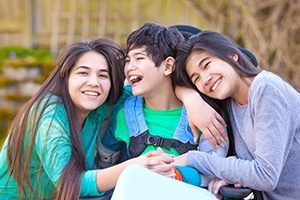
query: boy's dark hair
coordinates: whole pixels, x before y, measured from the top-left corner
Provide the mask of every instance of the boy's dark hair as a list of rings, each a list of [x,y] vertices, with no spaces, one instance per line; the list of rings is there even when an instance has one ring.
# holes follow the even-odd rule
[[[154,62],[156,67],[160,66],[163,60],[170,56],[175,58],[174,51],[176,45],[181,42],[184,42],[185,39],[181,33],[175,26],[165,27],[159,24],[153,23],[146,23],[138,29],[129,34],[127,38],[126,47],[126,51],[127,53],[131,50],[138,48],[144,47],[147,54]]]

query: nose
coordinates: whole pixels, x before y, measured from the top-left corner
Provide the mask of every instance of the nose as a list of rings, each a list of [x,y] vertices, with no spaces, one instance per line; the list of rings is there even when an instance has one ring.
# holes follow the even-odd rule
[[[127,61],[125,65],[125,72],[126,70],[130,71],[134,71],[136,68],[136,66],[133,61]]]
[[[95,74],[96,75],[91,75],[88,80],[87,83],[88,86],[95,87],[99,87],[100,85],[100,83],[99,83],[97,75]]]
[[[212,79],[212,77],[209,73],[205,72],[204,71],[201,75],[201,79],[203,80],[203,85],[205,86],[209,84]]]

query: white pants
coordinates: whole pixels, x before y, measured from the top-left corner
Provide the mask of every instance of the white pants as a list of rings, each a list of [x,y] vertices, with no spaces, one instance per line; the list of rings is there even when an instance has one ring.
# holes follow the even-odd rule
[[[119,178],[116,186],[111,200],[175,200],[216,200],[216,198],[213,194],[206,190],[199,187],[193,186],[177,180],[160,175],[137,164],[134,164],[127,167],[121,174]]]

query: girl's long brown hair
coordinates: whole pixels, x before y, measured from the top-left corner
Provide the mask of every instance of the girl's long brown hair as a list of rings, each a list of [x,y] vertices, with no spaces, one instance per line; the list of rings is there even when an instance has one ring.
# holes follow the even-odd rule
[[[71,157],[64,169],[60,178],[58,186],[49,198],[64,199],[78,199],[80,194],[80,189],[79,185],[82,174],[85,170],[85,159],[80,134],[81,130],[78,126],[77,120],[74,109],[74,105],[68,92],[68,80],[71,70],[77,61],[85,52],[92,51],[97,52],[105,57],[108,62],[111,82],[111,89],[106,101],[111,106],[121,94],[123,89],[124,75],[123,71],[124,61],[124,54],[122,49],[112,41],[104,38],[100,38],[91,41],[75,43],[64,48],[59,56],[56,67],[35,95],[23,106],[15,117],[9,130],[7,150],[7,161],[10,175],[17,181],[19,198],[27,197],[38,199],[44,198],[38,194],[37,188],[33,188],[30,178],[30,164],[36,136],[38,124],[47,106],[54,103],[46,102],[41,103],[46,95],[56,95],[60,97],[67,113],[70,127],[70,136],[72,147]],[[30,130],[29,135],[25,135],[26,130]],[[24,142],[28,138],[28,146]],[[59,102],[55,102],[57,105]]]

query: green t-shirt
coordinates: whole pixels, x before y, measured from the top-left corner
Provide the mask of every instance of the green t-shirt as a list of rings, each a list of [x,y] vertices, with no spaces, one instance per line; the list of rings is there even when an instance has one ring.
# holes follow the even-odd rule
[[[181,117],[182,110],[182,106],[180,107],[168,110],[156,110],[150,109],[144,102],[143,107],[143,112],[148,129],[151,135],[158,136],[169,139],[172,139]],[[130,140],[130,136],[127,125],[125,117],[124,108],[121,108],[118,112],[116,117],[115,132],[115,138],[120,141],[125,142],[128,148]],[[179,167],[175,167],[180,171],[184,182],[197,186],[200,186],[201,182],[201,178],[199,173],[194,168],[188,167]],[[162,149],[165,153],[170,154],[176,156],[180,155],[178,151],[173,147],[169,150],[162,147]],[[148,145],[142,153],[143,154],[157,149],[157,147],[153,145]]]
[[[158,136],[169,139],[172,139],[175,131],[179,122],[182,110],[182,107],[175,108],[170,110],[155,110],[151,109],[144,104],[143,107],[144,116],[150,133],[151,135]],[[124,112],[124,108],[122,108],[117,112],[115,136],[117,140],[125,142],[128,149],[130,138],[128,127],[125,118]],[[180,155],[174,147],[169,150],[162,148],[164,152],[177,156]],[[153,145],[148,145],[142,154],[146,153],[153,150],[156,150],[157,147]]]

